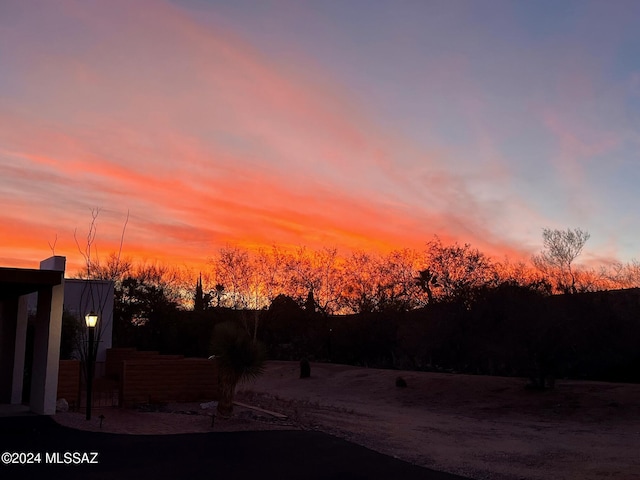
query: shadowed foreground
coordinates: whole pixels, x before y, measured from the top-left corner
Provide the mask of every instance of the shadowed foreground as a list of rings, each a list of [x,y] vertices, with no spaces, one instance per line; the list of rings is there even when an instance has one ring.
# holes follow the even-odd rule
[[[48,417],[22,416],[0,418],[0,452],[40,452],[42,459],[41,464],[0,466],[0,477],[4,479],[33,477],[45,474],[67,479],[76,478],[134,479],[221,478],[254,480],[258,478],[303,479],[387,479],[391,478],[441,480],[464,479],[462,477],[421,468],[323,433],[303,431],[277,431],[163,435],[121,435],[80,431],[60,426]],[[82,465],[60,464],[45,464],[45,453],[98,452],[98,464]]]
[[[311,378],[300,380],[298,362],[272,362],[267,363],[265,374],[243,388],[238,397],[240,401],[285,414],[299,424],[325,432],[413,464],[474,478],[502,480],[561,480],[640,479],[640,385],[566,380],[559,381],[554,390],[532,391],[524,389],[527,379],[378,369],[319,363],[311,364]],[[394,385],[400,375],[409,386],[400,389]]]

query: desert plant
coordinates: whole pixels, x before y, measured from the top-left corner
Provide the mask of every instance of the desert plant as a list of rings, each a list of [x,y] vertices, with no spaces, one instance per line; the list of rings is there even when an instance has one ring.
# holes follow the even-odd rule
[[[407,383],[405,379],[403,377],[399,376],[398,376],[395,381],[395,383],[396,387],[401,388],[405,388],[407,387]]]
[[[307,358],[303,358],[300,362],[300,378],[309,378],[310,376],[310,364],[308,359]]]
[[[263,345],[249,336],[245,329],[233,321],[226,321],[219,324],[214,328],[212,344],[213,355],[209,358],[215,359],[218,363],[220,396],[217,411],[222,417],[229,417],[233,412],[233,400],[237,384],[248,379],[254,378],[263,373],[266,355]]]

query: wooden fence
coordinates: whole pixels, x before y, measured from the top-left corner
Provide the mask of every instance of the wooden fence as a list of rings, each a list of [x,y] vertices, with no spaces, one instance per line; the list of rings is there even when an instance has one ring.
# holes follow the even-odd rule
[[[77,360],[60,360],[59,364],[59,368],[57,397],[58,399],[62,398],[66,399],[71,409],[76,409],[80,401],[81,385],[81,363]]]
[[[189,402],[214,400],[218,398],[218,375],[216,362],[205,359],[195,358],[185,358],[181,356],[169,355],[160,355],[156,352],[139,352],[133,349],[112,349],[107,351],[107,359],[106,372],[118,380],[120,392],[120,406],[129,407],[142,403]]]
[[[216,362],[199,358],[186,358],[176,355],[161,355],[156,352],[138,351],[132,348],[107,350],[104,378],[97,378],[94,383],[94,406],[110,406],[131,407],[137,404],[174,402],[191,402],[217,400],[219,395],[218,390],[218,371]],[[71,407],[81,407],[80,402],[82,392],[84,388],[81,375],[81,363],[76,360],[61,360],[60,365],[58,383],[58,398],[66,398]]]

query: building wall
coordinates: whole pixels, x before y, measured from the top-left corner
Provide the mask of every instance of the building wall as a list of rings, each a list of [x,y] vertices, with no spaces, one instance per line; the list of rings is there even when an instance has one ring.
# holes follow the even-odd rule
[[[106,361],[106,350],[112,347],[113,316],[114,300],[114,282],[99,280],[65,279],[64,288],[64,309],[74,315],[82,327],[86,330],[84,316],[92,310],[99,315],[98,326],[96,327],[100,332],[100,340],[97,351],[96,366],[98,376],[104,374],[102,370]],[[31,294],[28,303],[30,312],[35,311],[37,303],[37,294]]]
[[[77,318],[81,325],[85,324],[84,316],[93,310],[99,317],[96,329],[99,330],[100,342],[98,346],[96,361],[100,364],[106,362],[106,352],[112,345],[113,316],[114,300],[114,287],[112,281],[65,279],[65,298],[64,305],[65,309]]]

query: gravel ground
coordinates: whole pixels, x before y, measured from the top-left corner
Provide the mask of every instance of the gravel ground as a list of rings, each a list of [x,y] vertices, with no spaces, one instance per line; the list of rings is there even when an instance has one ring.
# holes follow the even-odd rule
[[[328,364],[311,364],[311,378],[300,380],[297,362],[269,362],[265,374],[253,382],[239,387],[236,401],[287,415],[286,420],[252,409],[236,407],[234,416],[229,420],[216,419],[212,429],[210,410],[201,409],[200,404],[169,404],[147,411],[112,409],[97,410],[89,423],[79,413],[59,413],[54,418],[61,424],[77,428],[118,433],[149,434],[278,429],[297,429],[322,431],[418,465],[479,479],[503,480],[526,479],[640,479],[640,385],[593,382],[559,381],[554,391],[534,392],[525,390],[523,379],[380,370]],[[400,375],[407,382],[407,388],[396,388],[395,380]],[[106,416],[100,429],[99,414]]]

